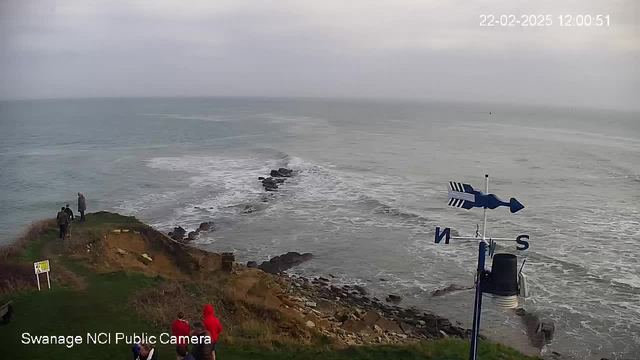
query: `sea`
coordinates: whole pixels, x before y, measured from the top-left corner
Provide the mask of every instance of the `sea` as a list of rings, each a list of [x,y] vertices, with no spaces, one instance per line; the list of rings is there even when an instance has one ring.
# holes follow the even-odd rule
[[[85,194],[89,212],[104,210],[133,215],[166,233],[179,225],[191,232],[203,221],[215,221],[216,231],[202,235],[193,245],[212,252],[234,251],[239,262],[262,261],[289,251],[312,252],[314,259],[290,271],[297,275],[330,277],[333,282],[362,285],[381,299],[387,294],[401,294],[405,306],[417,306],[470,327],[473,307],[472,289],[435,297],[431,293],[448,285],[473,286],[477,257],[476,241],[434,242],[435,226],[452,228],[452,233],[472,237],[482,222],[482,208],[468,210],[447,206],[447,185],[454,180],[483,190],[485,173],[490,176],[489,191],[506,200],[515,196],[526,208],[513,215],[504,206],[488,212],[487,237],[513,238],[522,234],[530,235],[530,249],[518,252],[514,242],[498,242],[496,253],[514,253],[528,278],[530,297],[520,300],[521,307],[555,324],[555,335],[542,353],[555,351],[574,359],[640,359],[640,113],[514,105],[366,100],[238,98],[125,98],[121,99],[34,100],[0,101],[0,243],[8,244],[32,221],[53,216],[68,202],[75,211],[78,191]],[[511,311],[498,310],[488,298],[483,305],[482,332],[502,332],[504,341],[524,331],[520,318]],[[266,192],[257,179],[282,166],[296,171],[276,192]]]

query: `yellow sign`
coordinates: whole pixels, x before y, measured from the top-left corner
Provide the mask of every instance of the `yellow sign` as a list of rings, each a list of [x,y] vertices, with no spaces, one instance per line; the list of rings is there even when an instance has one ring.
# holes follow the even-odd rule
[[[35,262],[34,265],[35,273],[37,274],[46,273],[50,271],[50,267],[49,260],[43,260],[45,261]]]

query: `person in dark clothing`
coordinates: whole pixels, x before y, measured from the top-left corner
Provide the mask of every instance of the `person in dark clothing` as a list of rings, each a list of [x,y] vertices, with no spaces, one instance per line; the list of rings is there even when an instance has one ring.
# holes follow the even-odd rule
[[[141,348],[139,344],[134,344],[132,348],[133,356],[133,358],[134,360],[138,360],[140,356],[140,350]]]
[[[152,344],[142,344],[140,348],[140,354],[138,358],[138,360],[158,360],[158,357],[156,349],[154,348]]]
[[[195,360],[194,356],[188,353],[187,348],[183,345],[178,345],[176,349],[178,360]]]
[[[65,214],[66,212],[69,217],[72,222],[75,218],[74,219],[74,214],[72,210],[70,209],[69,204],[66,204],[66,207],[64,208]]]
[[[78,193],[78,211],[80,214],[80,222],[85,222],[85,216],[84,212],[86,211],[86,200],[83,194],[82,193]]]
[[[191,336],[198,336],[198,342],[193,344],[191,353],[196,360],[213,360],[213,351],[211,343],[211,334],[205,330],[205,325],[201,322],[195,322],[192,327]],[[208,341],[206,341],[205,337],[208,337]]]
[[[59,238],[63,240],[66,234],[67,225],[69,224],[69,217],[65,211],[65,207],[62,207],[61,211],[57,213],[56,220],[56,222],[60,229]]]
[[[66,214],[67,214],[69,218],[69,222],[67,226],[66,233],[67,237],[70,237],[71,235],[71,227],[72,223],[74,220],[74,216],[73,211],[69,208],[69,204],[66,204],[66,206],[64,210]]]

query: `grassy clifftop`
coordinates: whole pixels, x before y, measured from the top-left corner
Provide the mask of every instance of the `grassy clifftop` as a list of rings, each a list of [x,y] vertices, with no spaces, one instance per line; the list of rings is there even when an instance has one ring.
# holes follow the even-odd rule
[[[72,238],[61,242],[57,240],[57,230],[54,221],[35,222],[15,244],[0,250],[0,304],[13,300],[14,310],[12,323],[0,327],[0,354],[9,359],[126,359],[131,357],[130,345],[115,343],[115,333],[160,335],[168,330],[177,310],[184,311],[191,322],[201,319],[202,304],[212,303],[225,329],[219,341],[218,359],[467,359],[469,342],[459,339],[448,339],[418,342],[395,346],[386,345],[349,347],[338,343],[305,326],[300,319],[290,317],[278,310],[279,302],[273,299],[281,295],[286,284],[279,278],[255,269],[237,268],[231,274],[221,271],[221,256],[181,245],[133,218],[105,212],[87,215],[87,223],[72,225]],[[32,335],[81,336],[84,343],[72,346],[22,344],[24,332]],[[480,349],[481,359],[532,359],[502,345],[482,343]],[[51,260],[52,289],[37,291],[32,262],[45,259]],[[87,333],[112,333],[111,345],[86,345]],[[161,359],[174,359],[174,344],[156,344]]]

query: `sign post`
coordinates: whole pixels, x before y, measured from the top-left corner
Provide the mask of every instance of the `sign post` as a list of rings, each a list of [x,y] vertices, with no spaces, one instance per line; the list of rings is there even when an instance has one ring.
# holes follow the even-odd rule
[[[481,192],[473,189],[472,185],[450,182],[448,196],[448,205],[466,209],[480,207],[484,209],[483,217],[482,232],[477,229],[475,237],[451,237],[449,228],[445,228],[442,232],[440,227],[436,227],[435,238],[436,245],[445,239],[445,244],[449,244],[450,239],[468,241],[479,241],[478,253],[477,272],[475,276],[475,288],[474,309],[472,325],[472,333],[469,360],[477,360],[478,343],[483,293],[491,293],[495,296],[513,297],[514,289],[505,288],[505,278],[508,285],[510,280],[514,280],[517,284],[517,274],[493,274],[485,269],[487,247],[491,257],[495,251],[495,240],[506,241],[515,241],[518,245],[516,250],[527,250],[530,244],[525,239],[529,239],[529,235],[520,235],[516,239],[502,238],[487,238],[487,209],[495,209],[502,206],[509,208],[511,213],[515,213],[525,207],[513,197],[506,203],[493,194],[489,194],[489,175],[485,175],[485,191]],[[509,275],[514,275],[516,279],[509,279]],[[517,297],[514,305],[517,305]],[[501,257],[500,262],[504,263]]]
[[[47,279],[48,288],[50,289],[50,278],[49,274],[50,270],[50,265],[49,260],[45,260],[43,261],[35,262],[34,265],[34,269],[36,276],[38,288],[40,292],[41,288],[39,280],[39,274],[44,273],[46,273]]]

